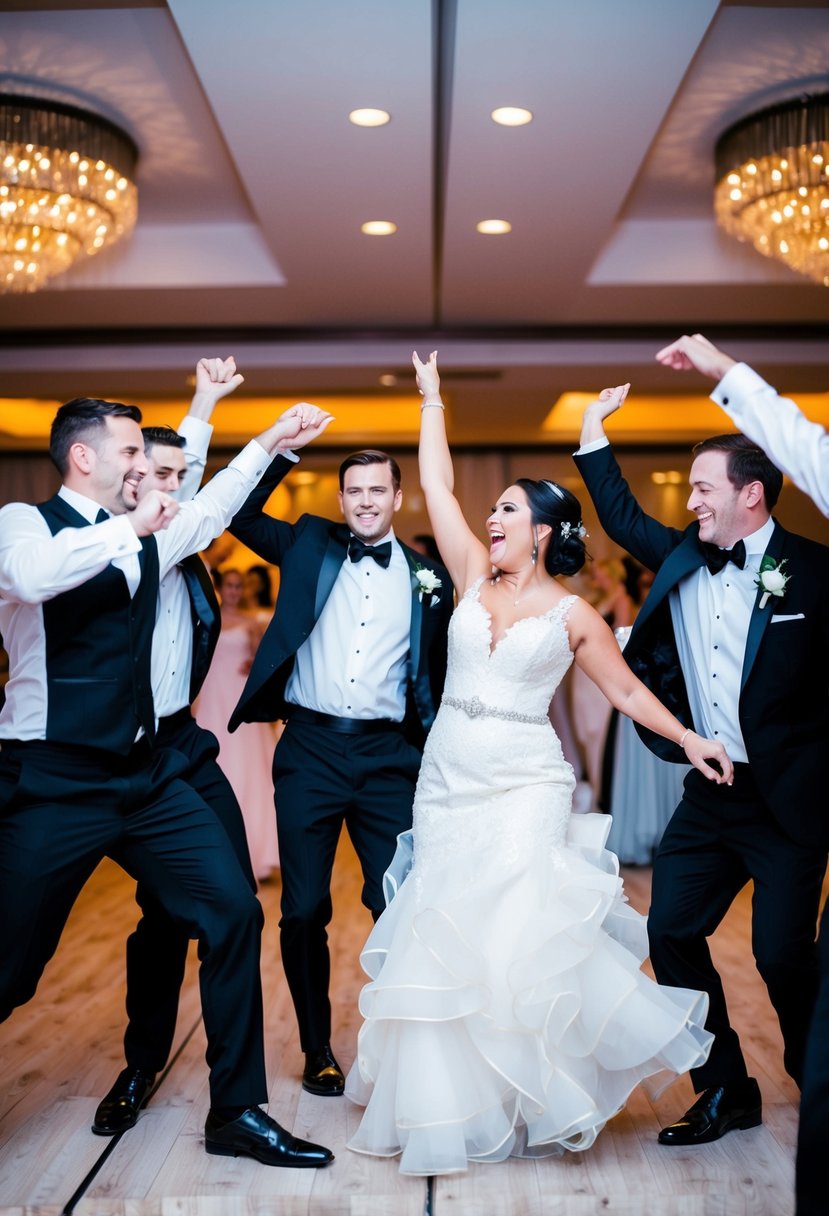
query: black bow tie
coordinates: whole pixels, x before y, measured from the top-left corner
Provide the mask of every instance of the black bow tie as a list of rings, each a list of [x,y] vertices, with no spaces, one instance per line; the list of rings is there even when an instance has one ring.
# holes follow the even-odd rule
[[[741,538],[731,549],[721,549],[712,544],[703,542],[702,546],[705,556],[707,567],[712,575],[719,573],[730,560],[739,568],[744,569],[746,559],[746,552],[744,543]]]
[[[348,547],[348,554],[351,561],[356,562],[367,556],[373,558],[382,568],[388,568],[390,562],[392,545],[390,541],[376,546],[368,545],[353,535],[349,540]]]

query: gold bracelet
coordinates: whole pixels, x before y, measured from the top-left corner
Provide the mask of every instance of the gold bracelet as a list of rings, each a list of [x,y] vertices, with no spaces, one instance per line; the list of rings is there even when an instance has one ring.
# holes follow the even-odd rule
[[[441,409],[445,411],[445,407],[444,403],[436,401],[425,401],[421,403],[421,412],[426,408],[432,407]]]

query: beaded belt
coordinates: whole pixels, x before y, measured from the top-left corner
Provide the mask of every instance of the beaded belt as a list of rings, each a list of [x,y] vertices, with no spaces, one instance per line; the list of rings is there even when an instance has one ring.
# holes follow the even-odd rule
[[[525,714],[515,711],[496,708],[486,705],[476,696],[470,699],[463,699],[450,696],[443,696],[442,703],[464,711],[470,718],[489,717],[526,724],[545,725],[549,724],[549,719],[545,716]]]

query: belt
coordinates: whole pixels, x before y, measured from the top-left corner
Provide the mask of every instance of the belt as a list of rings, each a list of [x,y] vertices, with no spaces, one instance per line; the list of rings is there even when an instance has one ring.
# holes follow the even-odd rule
[[[470,718],[489,717],[514,722],[537,725],[549,725],[549,720],[547,716],[524,714],[517,711],[502,709],[486,705],[476,696],[470,699],[462,699],[444,695],[441,703],[466,712]]]
[[[300,706],[290,705],[287,717],[288,722],[304,723],[322,726],[335,732],[349,734],[363,734],[402,730],[402,723],[389,719],[359,719],[335,716]]]
[[[192,719],[192,712],[190,706],[186,706],[171,714],[159,719],[156,735],[157,741],[163,733],[171,733],[176,731]]]

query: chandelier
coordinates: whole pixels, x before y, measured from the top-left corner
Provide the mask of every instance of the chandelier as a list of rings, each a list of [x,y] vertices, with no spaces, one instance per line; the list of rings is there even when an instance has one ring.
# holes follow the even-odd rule
[[[132,230],[137,216],[137,191],[132,179],[139,154],[131,138],[105,118],[70,105],[28,97],[0,94],[0,292],[35,291],[51,278],[67,270],[81,255],[92,255]]]
[[[729,128],[718,140],[715,153],[716,166],[715,211],[720,226],[740,240],[751,242],[760,253],[780,260],[793,269],[829,286],[829,93],[815,96],[807,96],[766,108]]]

